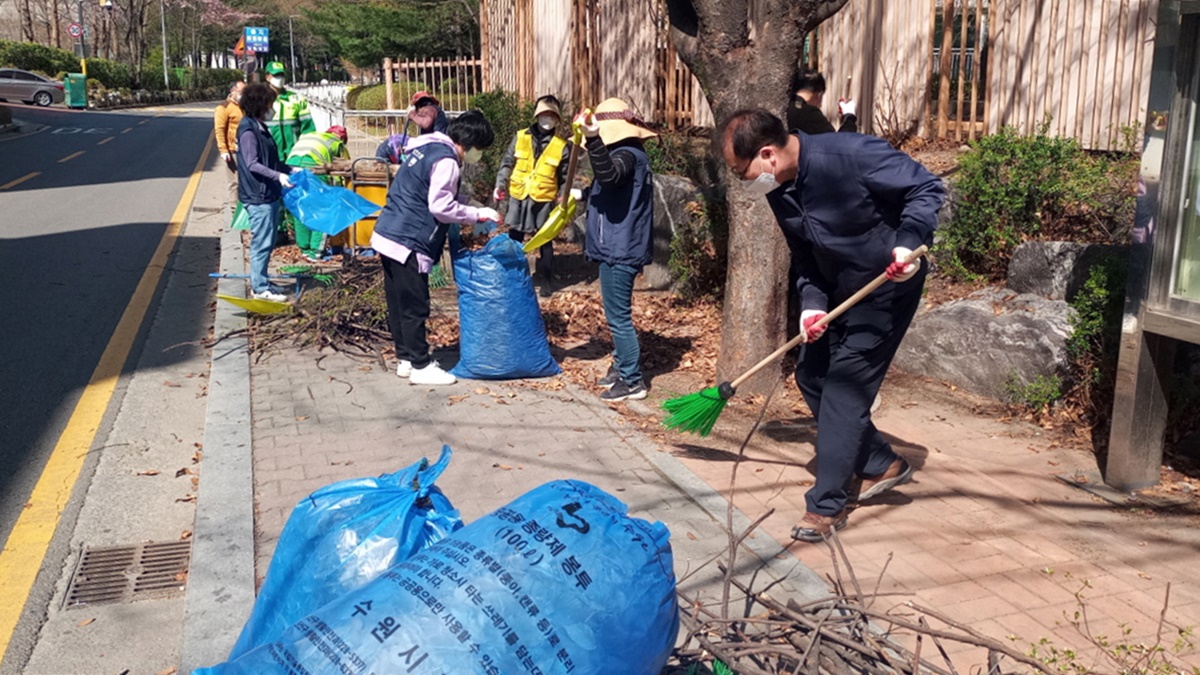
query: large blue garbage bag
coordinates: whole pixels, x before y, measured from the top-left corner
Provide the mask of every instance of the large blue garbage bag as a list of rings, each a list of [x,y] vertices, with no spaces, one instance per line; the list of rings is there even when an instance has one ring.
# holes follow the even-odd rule
[[[351,189],[325,184],[308,170],[301,170],[288,175],[293,187],[284,191],[283,196],[284,207],[309,228],[330,235],[338,234],[363,218],[379,211],[380,206],[356,194]]]
[[[434,484],[449,463],[452,453],[449,446],[443,446],[439,460],[431,466],[425,458],[399,472],[375,477],[342,481],[319,489],[299,503],[292,512],[280,536],[265,579],[250,616],[229,658],[233,659],[280,636],[289,626],[331,601],[374,580],[390,568],[463,527],[457,510]]]
[[[492,238],[480,251],[459,250],[452,240],[454,279],[458,289],[460,328],[460,360],[451,371],[456,376],[469,379],[512,379],[553,376],[562,371],[550,354],[545,328],[528,269],[528,264],[521,246],[505,234]]]
[[[351,592],[296,623],[278,639],[211,671],[220,674],[309,673],[313,675],[340,675],[344,673],[488,674],[511,673],[579,674],[612,673],[658,675],[671,652],[679,626],[669,533],[665,525],[628,517],[624,503],[588,483],[564,480],[545,484],[398,565],[368,585]]]

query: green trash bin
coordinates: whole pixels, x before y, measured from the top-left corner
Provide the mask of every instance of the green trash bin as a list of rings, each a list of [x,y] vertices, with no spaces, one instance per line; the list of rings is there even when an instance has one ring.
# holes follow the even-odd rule
[[[87,101],[86,76],[78,73],[71,73],[66,75],[64,86],[66,102],[67,106],[71,108],[87,108]]]

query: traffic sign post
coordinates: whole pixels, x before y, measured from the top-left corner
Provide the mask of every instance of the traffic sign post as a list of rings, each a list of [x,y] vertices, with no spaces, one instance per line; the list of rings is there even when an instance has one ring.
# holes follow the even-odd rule
[[[266,27],[244,27],[245,47],[247,51],[252,51],[258,53],[264,53],[269,51],[269,29]]]
[[[79,23],[73,22],[68,25],[68,32],[70,36],[74,38],[80,38],[83,34],[83,28]]]

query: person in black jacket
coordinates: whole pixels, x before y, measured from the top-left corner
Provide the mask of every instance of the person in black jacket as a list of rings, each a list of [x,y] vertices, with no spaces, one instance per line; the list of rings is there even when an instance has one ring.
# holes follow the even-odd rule
[[[238,147],[237,151],[238,197],[243,204],[250,220],[251,239],[250,250],[250,279],[253,298],[283,302],[287,299],[282,290],[269,283],[268,272],[269,261],[281,219],[282,190],[291,186],[287,175],[294,170],[281,160],[274,140],[266,125],[272,114],[276,93],[270,86],[262,83],[254,83],[246,87],[242,95],[241,104],[244,114],[237,131]]]
[[[836,130],[825,116],[821,109],[826,88],[825,78],[820,72],[813,70],[799,70],[793,76],[791,91],[793,98],[787,112],[787,125],[789,129],[802,131],[809,134],[831,133]],[[837,130],[841,132],[857,132],[856,102],[852,100],[839,100],[838,106],[841,122]]]
[[[821,134],[789,133],[779,118],[760,108],[737,111],[722,123],[714,140],[731,173],[750,191],[766,196],[796,260],[796,287],[801,300],[800,329],[806,336],[794,376],[817,423],[816,481],[806,495],[806,514],[791,534],[797,540],[816,541],[847,524],[846,502],[865,500],[912,479],[913,468],[895,453],[870,420],[870,406],[920,303],[926,270],[923,259],[915,264],[900,263],[914,248],[931,244],[944,194],[942,182],[914,160],[879,138],[855,134]],[[829,324],[827,332],[815,324],[828,312],[885,270],[892,282],[883,285]],[[862,480],[856,498],[850,495],[854,476]]]
[[[607,389],[600,397],[607,401],[646,398],[648,392],[641,370],[639,340],[631,317],[634,279],[652,259],[653,177],[643,140],[656,137],[622,99],[610,98],[599,104],[592,115],[582,113],[574,120],[583,127],[586,147],[595,179],[590,189],[587,206],[585,255],[598,263],[602,299],[606,318],[614,343],[614,364],[597,384]]]

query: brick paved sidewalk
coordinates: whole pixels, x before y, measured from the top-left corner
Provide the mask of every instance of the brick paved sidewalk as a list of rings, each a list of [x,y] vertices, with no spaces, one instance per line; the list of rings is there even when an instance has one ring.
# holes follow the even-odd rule
[[[729,545],[723,530],[726,502],[667,453],[660,453],[654,444],[593,395],[567,387],[557,391],[545,391],[503,382],[462,381],[451,387],[417,387],[380,368],[332,353],[318,362],[317,353],[283,350],[251,367],[257,573],[260,584],[278,537],[294,504],[319,487],[339,480],[396,471],[423,457],[435,460],[443,443],[450,445],[455,455],[437,484],[469,523],[547,481],[566,478],[589,481],[625,501],[634,517],[662,521],[670,530],[677,577],[681,578],[705,564]],[[748,543],[768,565],[755,587],[776,578],[783,582],[771,590],[776,597],[812,598],[827,593],[825,583],[761,532]],[[721,577],[714,563],[679,586],[689,597],[719,598]],[[762,564],[747,552],[738,560],[745,581]],[[734,528],[741,532],[749,523],[740,513]]]

